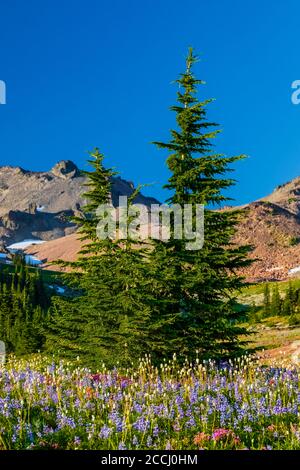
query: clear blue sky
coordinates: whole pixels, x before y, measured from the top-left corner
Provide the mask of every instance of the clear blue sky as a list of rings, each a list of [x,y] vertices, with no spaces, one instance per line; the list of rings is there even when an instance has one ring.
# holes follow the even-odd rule
[[[174,126],[174,115],[167,108],[175,102],[176,87],[172,82],[184,68],[184,55],[191,44],[203,59],[197,66],[197,74],[208,83],[200,90],[203,98],[213,97],[217,100],[210,106],[209,118],[220,123],[223,132],[217,143],[217,150],[230,154],[246,153],[250,157],[237,165],[236,177],[239,183],[230,193],[238,203],[244,203],[262,196],[271,191],[275,186],[300,174],[300,106],[291,105],[291,82],[300,78],[299,32],[300,4],[298,0],[275,1],[271,0],[69,0],[0,0],[0,79],[7,83],[7,105],[0,105],[0,165],[19,165],[27,169],[48,170],[60,159],[71,159],[84,169],[87,151],[98,145],[107,156],[107,164],[118,168],[122,176],[138,183],[157,183],[143,191],[164,200],[165,195],[160,188],[167,178],[164,152],[151,145],[150,141],[169,139],[169,129]]]

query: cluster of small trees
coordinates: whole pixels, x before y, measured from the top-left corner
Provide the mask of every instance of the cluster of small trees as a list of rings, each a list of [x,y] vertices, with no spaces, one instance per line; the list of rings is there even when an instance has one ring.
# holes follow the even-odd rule
[[[267,283],[264,287],[263,298],[263,310],[262,312],[264,317],[275,316],[279,316],[281,315],[295,318],[300,312],[300,288],[295,286],[290,282],[287,289],[281,297],[279,290],[278,285],[271,286]]]
[[[23,257],[16,257],[14,261],[14,269],[2,268],[0,271],[0,322],[1,340],[5,342],[7,352],[12,352],[18,355],[35,352],[41,348],[44,342],[42,330],[43,324],[46,320],[46,316],[50,303],[50,295],[43,281],[42,274],[39,270],[32,270],[26,266]]]

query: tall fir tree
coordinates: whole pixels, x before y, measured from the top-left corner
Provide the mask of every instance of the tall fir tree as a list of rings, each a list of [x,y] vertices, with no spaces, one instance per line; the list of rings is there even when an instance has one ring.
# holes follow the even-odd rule
[[[82,208],[82,214],[73,217],[73,221],[78,225],[78,237],[83,243],[77,260],[73,262],[67,262],[57,259],[57,263],[69,269],[70,273],[64,276],[64,284],[69,287],[72,294],[68,297],[58,297],[52,301],[46,332],[46,350],[53,352],[59,350],[61,355],[69,357],[79,356],[92,363],[91,356],[97,361],[101,355],[104,360],[101,346],[95,347],[95,339],[99,337],[99,329],[101,329],[101,335],[105,334],[101,322],[101,316],[104,312],[99,311],[99,306],[96,307],[92,290],[96,289],[96,298],[99,298],[99,278],[94,265],[98,263],[99,253],[104,257],[111,252],[113,245],[111,240],[99,240],[96,231],[99,220],[96,213],[99,206],[110,204],[111,179],[115,173],[112,169],[106,169],[103,164],[104,157],[97,147],[90,155],[88,162],[92,171],[84,171],[87,181],[84,186],[85,190],[82,195],[86,203]],[[93,323],[95,330],[90,338],[87,332],[90,328]],[[107,318],[111,312],[105,312]],[[101,270],[102,277],[106,271]]]
[[[61,354],[71,357],[79,355],[83,362],[95,368],[99,367],[102,361],[112,367],[118,362],[127,365],[132,361],[137,361],[140,356],[150,351],[165,347],[160,333],[165,326],[157,313],[160,305],[153,293],[153,282],[150,274],[149,248],[130,238],[119,240],[108,238],[99,240],[96,229],[104,217],[97,210],[99,206],[110,202],[111,180],[114,173],[103,166],[103,156],[96,148],[90,161],[94,171],[86,172],[88,189],[84,196],[88,203],[83,209],[83,215],[74,219],[79,226],[80,239],[84,242],[78,259],[74,262],[63,264],[73,270],[65,279],[75,294],[69,299],[57,298],[54,304],[47,329],[47,349],[53,351],[59,349]],[[137,191],[130,197],[130,205]]]
[[[190,48],[186,61],[186,69],[176,82],[179,86],[176,105],[170,108],[176,113],[177,129],[171,131],[171,138],[169,142],[154,142],[157,146],[170,152],[166,162],[171,174],[165,188],[171,191],[168,204],[201,204],[205,205],[205,219],[204,223],[205,239],[203,249],[187,251],[185,246],[186,240],[171,240],[165,243],[163,249],[161,243],[157,242],[153,255],[159,269],[163,266],[164,276],[170,279],[169,285],[165,287],[165,295],[172,297],[171,309],[177,320],[173,330],[174,344],[181,355],[193,356],[198,349],[202,357],[224,357],[242,353],[244,344],[240,337],[248,332],[236,322],[239,314],[235,308],[236,292],[244,285],[243,279],[238,273],[238,269],[248,266],[250,262],[247,256],[250,246],[236,246],[232,240],[241,211],[220,211],[212,210],[229,199],[223,194],[223,190],[227,189],[234,183],[233,179],[226,177],[230,165],[245,156],[227,157],[221,154],[211,152],[212,142],[219,131],[214,129],[216,124],[208,121],[206,117],[206,109],[211,100],[199,101],[197,97],[197,87],[205,82],[194,77],[193,68],[198,59]],[[163,264],[164,256],[168,263]]]

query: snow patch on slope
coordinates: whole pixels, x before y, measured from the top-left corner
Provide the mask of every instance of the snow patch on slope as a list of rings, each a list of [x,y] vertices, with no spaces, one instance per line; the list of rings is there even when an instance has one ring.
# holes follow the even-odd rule
[[[23,250],[32,245],[41,244],[46,242],[42,240],[32,239],[25,239],[25,240],[13,244],[7,247],[10,250]]]

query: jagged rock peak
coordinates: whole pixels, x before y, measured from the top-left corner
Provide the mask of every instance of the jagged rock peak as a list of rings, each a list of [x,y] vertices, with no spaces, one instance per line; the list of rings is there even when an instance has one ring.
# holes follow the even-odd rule
[[[79,170],[77,166],[72,161],[68,160],[61,160],[51,169],[51,173],[58,177],[65,178],[63,179],[69,178],[73,178],[79,175]]]

